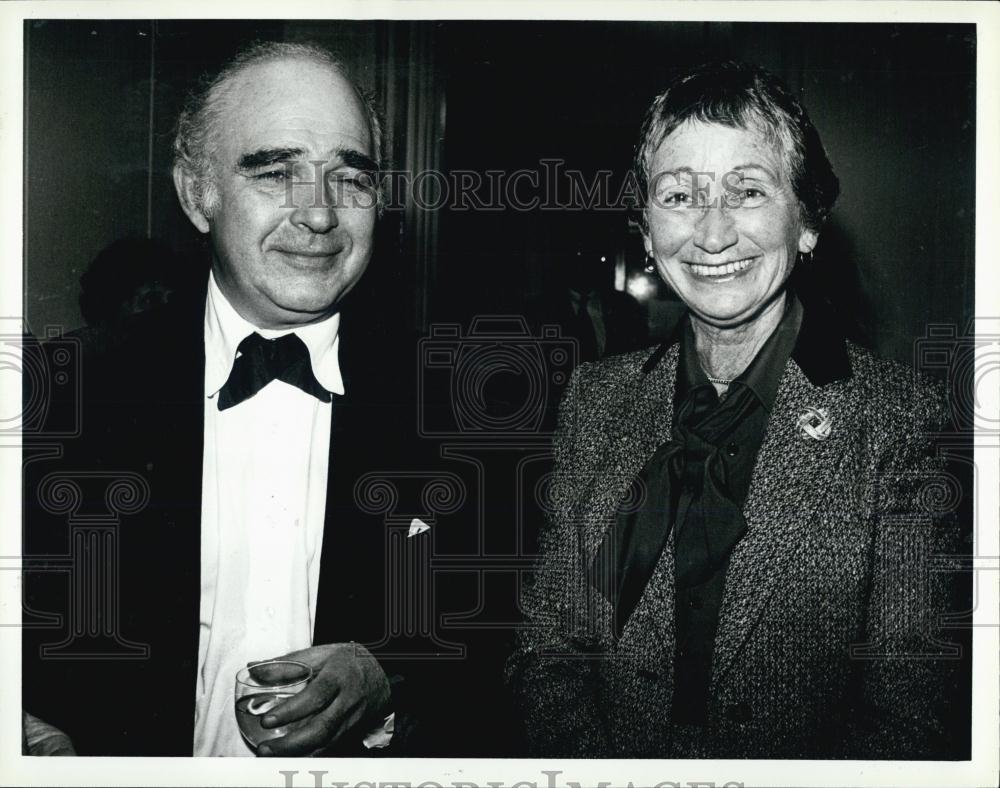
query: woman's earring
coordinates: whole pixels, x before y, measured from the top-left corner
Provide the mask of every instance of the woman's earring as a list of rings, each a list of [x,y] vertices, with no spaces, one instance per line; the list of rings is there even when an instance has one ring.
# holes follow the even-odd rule
[[[646,257],[646,264],[644,269],[646,273],[654,273],[656,269],[655,268],[654,259],[652,251],[648,251]]]
[[[805,265],[812,265],[814,257],[813,253],[814,252],[810,251],[805,253],[800,252],[799,255],[801,263]]]

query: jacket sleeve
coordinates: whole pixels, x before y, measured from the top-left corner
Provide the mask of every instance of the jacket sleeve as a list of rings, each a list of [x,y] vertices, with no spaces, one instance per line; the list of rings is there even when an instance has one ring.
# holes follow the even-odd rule
[[[961,547],[960,506],[964,486],[935,450],[929,434],[944,423],[941,397],[926,389],[917,394],[903,435],[887,441],[878,455],[874,505],[876,520],[872,549],[871,584],[864,641],[852,649],[861,678],[856,709],[849,726],[853,736],[845,751],[858,758],[921,759],[955,757],[955,723],[969,725],[968,717],[949,720],[949,715],[963,706],[958,681],[963,663],[963,650],[941,631],[945,614],[955,609],[956,575],[947,565]]]
[[[580,381],[586,365],[574,373],[560,407],[559,422],[554,443],[555,460],[552,481],[549,489],[547,521],[539,540],[540,550],[534,574],[522,591],[520,602],[524,620],[505,674],[514,698],[515,707],[524,725],[529,755],[550,757],[597,757],[610,755],[606,729],[597,700],[597,654],[592,652],[586,632],[589,618],[587,607],[591,592],[587,587],[580,526],[572,520],[573,504],[585,473],[580,464],[577,410],[580,406]]]

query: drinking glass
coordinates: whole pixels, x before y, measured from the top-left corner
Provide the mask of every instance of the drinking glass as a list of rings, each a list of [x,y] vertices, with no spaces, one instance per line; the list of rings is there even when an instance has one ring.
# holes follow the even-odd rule
[[[306,664],[291,660],[267,660],[242,669],[236,675],[235,694],[235,714],[241,734],[254,750],[263,741],[286,735],[291,728],[290,724],[274,728],[263,728],[260,723],[264,715],[303,689],[312,677],[312,669]]]

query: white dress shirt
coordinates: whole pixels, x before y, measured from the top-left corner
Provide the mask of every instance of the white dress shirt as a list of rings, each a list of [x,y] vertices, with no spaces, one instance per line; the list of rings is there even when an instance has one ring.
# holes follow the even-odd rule
[[[210,277],[205,315],[204,461],[202,491],[200,628],[194,742],[194,755],[253,755],[238,731],[234,709],[235,673],[249,661],[272,658],[312,645],[324,524],[332,405],[276,379],[250,399],[219,412],[216,397],[229,376],[241,340],[255,331],[269,340],[292,331],[259,329],[240,317]],[[322,387],[337,394],[345,393],[338,360],[339,314],[325,321],[293,330],[307,346],[314,374]]]

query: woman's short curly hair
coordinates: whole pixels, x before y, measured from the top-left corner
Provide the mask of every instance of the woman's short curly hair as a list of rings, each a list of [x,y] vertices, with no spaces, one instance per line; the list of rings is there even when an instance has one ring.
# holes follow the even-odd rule
[[[633,171],[641,201],[641,224],[646,229],[645,205],[648,198],[652,157],[668,135],[688,120],[760,131],[770,143],[779,147],[793,190],[799,202],[801,221],[806,228],[818,231],[826,220],[839,194],[839,183],[816,129],[802,105],[776,76],[757,66],[730,61],[701,65],[676,76],[664,91],[654,99],[646,114],[635,151]]]
[[[324,47],[316,44],[266,41],[253,43],[239,52],[217,73],[204,76],[187,97],[177,122],[173,147],[175,168],[182,168],[194,176],[195,199],[198,207],[209,216],[213,211],[215,198],[212,165],[218,142],[215,131],[224,108],[226,95],[234,79],[247,69],[256,65],[279,60],[300,59],[328,66],[347,80],[355,91],[363,107],[371,137],[372,160],[381,168],[383,149],[383,124],[373,96],[359,87],[348,75],[343,63]],[[377,183],[379,174],[374,174]]]

